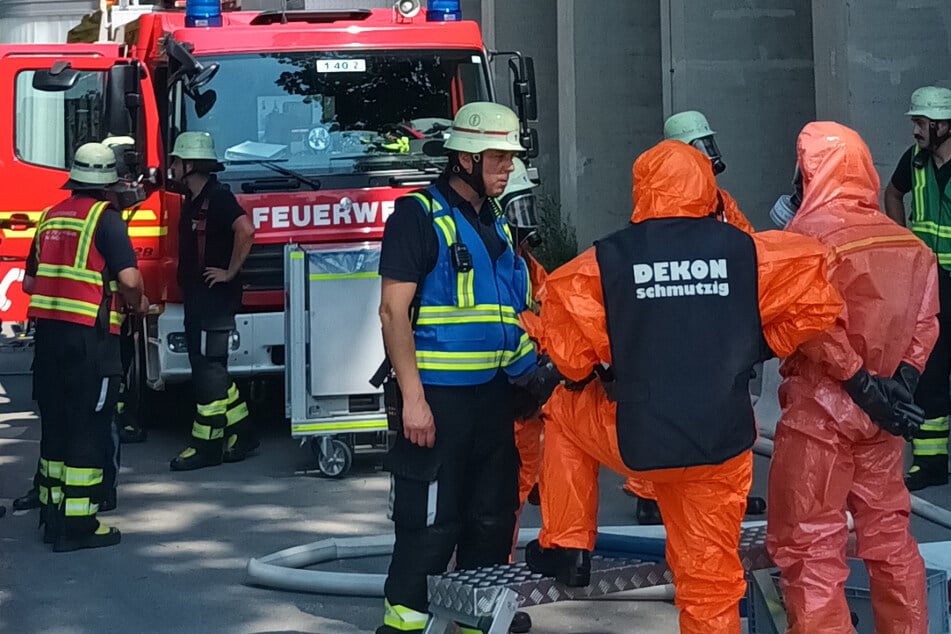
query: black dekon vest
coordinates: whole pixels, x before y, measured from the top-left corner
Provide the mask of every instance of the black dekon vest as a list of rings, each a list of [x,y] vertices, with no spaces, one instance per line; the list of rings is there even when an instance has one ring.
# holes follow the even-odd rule
[[[618,444],[623,462],[634,471],[719,464],[749,449],[755,441],[756,429],[748,388],[753,364],[772,356],[763,337],[758,301],[758,277],[755,245],[749,235],[712,217],[656,219],[634,224],[596,243],[616,385]]]

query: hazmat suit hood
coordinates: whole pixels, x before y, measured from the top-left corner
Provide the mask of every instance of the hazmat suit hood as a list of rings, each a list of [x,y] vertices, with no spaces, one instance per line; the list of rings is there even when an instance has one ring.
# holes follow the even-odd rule
[[[854,130],[834,122],[811,122],[804,127],[797,140],[797,162],[803,178],[803,198],[801,206],[787,228],[796,232],[817,237],[828,234],[831,212],[835,212],[836,222],[844,224],[863,224],[862,216],[875,219],[881,213],[878,201],[880,181],[867,145]]]
[[[717,212],[722,205],[719,201],[716,180],[709,158],[694,147],[678,141],[665,140],[638,156],[633,166],[633,188],[632,193],[634,206],[631,221],[635,223],[657,218],[680,217],[703,218]]]

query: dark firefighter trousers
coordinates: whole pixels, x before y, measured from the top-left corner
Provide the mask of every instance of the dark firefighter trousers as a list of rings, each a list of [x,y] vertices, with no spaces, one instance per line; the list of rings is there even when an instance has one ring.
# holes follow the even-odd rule
[[[39,406],[42,432],[40,452],[39,491],[45,519],[57,527],[57,532],[66,536],[79,536],[95,532],[99,525],[96,515],[99,502],[105,494],[104,473],[110,441],[111,426],[118,393],[121,367],[119,359],[117,338],[98,329],[61,321],[40,319],[37,323],[34,351],[33,394]]]
[[[951,389],[948,384],[951,379],[951,273],[939,265],[938,272],[940,311],[938,315],[939,325],[939,335],[916,390],[916,401],[924,409],[926,421],[913,441],[915,463],[919,465],[933,463],[935,468],[947,469],[949,428],[949,415],[951,415]]]
[[[127,390],[131,380],[131,373],[134,369],[134,341],[128,327],[132,319],[128,317],[124,323],[119,342],[122,371],[119,384],[116,407],[110,423],[110,429],[105,446],[103,485],[101,491],[103,496],[107,496],[109,490],[115,490],[118,483],[118,474],[121,464],[121,445],[119,437],[119,430],[122,425],[123,415],[130,411],[136,411],[137,405],[134,394]],[[42,478],[43,462],[39,461],[33,481],[33,488],[39,490],[42,485]]]
[[[385,467],[391,471],[391,517],[395,525],[395,545],[385,584],[386,624],[404,630],[423,629],[418,623],[400,622],[400,613],[427,611],[427,576],[444,573],[455,550],[456,569],[467,569],[506,563],[510,552],[518,505],[518,477],[519,461],[514,438],[514,416],[510,384],[504,374],[483,385],[458,387],[424,386],[425,396],[435,419],[436,439],[434,449],[422,448],[412,444],[399,434],[385,461]]]
[[[233,313],[219,316],[212,320],[200,309],[186,298],[185,307],[185,332],[196,402],[196,413],[192,428],[192,438],[191,445],[197,452],[217,459],[225,452],[249,440],[250,420],[248,407],[228,372],[227,365],[234,322]]]

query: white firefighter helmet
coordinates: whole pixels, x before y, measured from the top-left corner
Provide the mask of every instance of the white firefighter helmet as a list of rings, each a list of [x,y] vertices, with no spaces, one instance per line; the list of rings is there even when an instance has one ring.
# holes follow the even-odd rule
[[[119,179],[116,167],[115,154],[112,149],[100,143],[86,143],[78,148],[75,153],[69,174],[69,180],[64,184],[63,189],[83,189],[106,188],[116,183]]]
[[[462,106],[455,116],[449,136],[444,145],[447,150],[477,154],[487,150],[496,150],[518,152],[526,151],[520,142],[520,125],[518,117],[513,111],[505,106],[490,102],[474,102]]]

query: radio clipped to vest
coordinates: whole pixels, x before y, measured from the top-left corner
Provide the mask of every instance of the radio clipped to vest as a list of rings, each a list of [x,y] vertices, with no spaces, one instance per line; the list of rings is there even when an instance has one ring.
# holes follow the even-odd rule
[[[471,253],[466,245],[460,242],[456,242],[450,246],[450,254],[452,265],[455,271],[459,273],[467,273],[473,270],[473,261]]]

